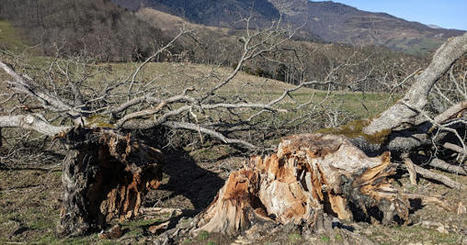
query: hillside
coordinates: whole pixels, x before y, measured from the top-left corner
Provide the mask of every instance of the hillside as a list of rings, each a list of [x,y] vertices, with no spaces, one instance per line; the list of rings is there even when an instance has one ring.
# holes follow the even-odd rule
[[[461,35],[464,31],[441,29],[434,29],[420,23],[407,21],[390,15],[385,13],[374,13],[360,10],[343,4],[331,2],[313,2],[305,0],[294,0],[290,1],[280,0],[270,0],[280,12],[284,14],[286,21],[294,24],[305,23],[304,31],[317,34],[326,41],[347,43],[357,45],[367,45],[372,44],[385,46],[395,50],[405,51],[414,54],[422,54],[427,52],[436,48],[449,37]]]
[[[298,38],[297,39],[287,40],[279,47],[276,53],[260,57],[245,64],[243,70],[251,74],[267,78],[271,78],[295,84],[301,79],[309,80],[314,79],[323,81],[327,79],[331,70],[339,66],[339,71],[335,70],[333,79],[343,84],[345,88],[353,90],[380,91],[385,88],[376,85],[374,80],[387,81],[400,80],[421,67],[426,63],[426,59],[397,52],[381,46],[367,46],[359,48],[346,44],[315,42]],[[234,66],[239,58],[242,43],[237,40],[246,33],[242,30],[237,30],[224,27],[218,27],[192,23],[183,18],[150,8],[141,8],[135,13],[138,18],[171,35],[175,35],[183,25],[192,30],[191,38],[180,39],[180,45],[185,47],[183,59],[196,63],[209,64],[219,64],[230,67]],[[295,56],[295,51],[299,52],[299,56]]]
[[[304,25],[298,35],[316,40],[317,36],[326,42],[338,42],[356,45],[382,45],[395,50],[404,51],[411,54],[425,54],[435,49],[448,38],[462,34],[465,31],[433,28],[420,23],[407,21],[384,13],[375,13],[364,11],[342,4],[331,2],[314,2],[306,0],[257,0],[253,1],[240,0],[218,1],[213,2],[206,0],[187,1],[141,0],[134,1],[122,0],[113,1],[127,8],[135,10],[144,7],[149,7],[182,17],[192,22],[205,25],[239,28],[238,20],[242,17],[247,17],[251,12],[255,24],[259,26],[266,26],[269,22],[278,18],[282,14],[284,22],[296,26]]]
[[[109,1],[103,0],[85,0],[79,1],[73,0],[55,1],[51,0],[37,1],[27,1],[1,0],[0,5],[0,22],[3,18],[6,22],[1,22],[1,28],[5,31],[4,35],[10,39],[0,38],[0,47],[13,39],[21,38],[29,45],[40,49],[44,55],[53,56],[58,55],[79,55],[102,61],[120,61],[140,59],[152,53],[155,48],[168,41],[168,37],[159,30],[138,19],[133,12],[125,10]],[[16,29],[13,35],[7,26],[12,26]]]
[[[6,32],[9,39],[16,39],[20,37],[29,45],[40,44],[35,47],[42,50],[42,54],[49,56],[61,56],[80,55],[97,62],[118,61],[134,61],[143,59],[153,52],[155,48],[165,44],[179,32],[180,27],[184,25],[192,32],[177,41],[170,51],[158,57],[158,61],[186,61],[203,64],[214,64],[232,68],[238,61],[242,44],[239,40],[246,33],[241,29],[212,26],[191,22],[184,18],[151,8],[140,8],[136,11],[132,11],[135,7],[131,5],[126,5],[130,10],[126,10],[109,1],[83,1],[69,0],[58,2],[47,0],[39,3],[36,16],[20,10],[34,8],[31,1],[17,4],[12,0],[8,0],[0,7],[0,15],[13,25],[15,31]],[[351,46],[332,43],[310,42],[305,33],[298,33],[297,38],[284,42],[274,54],[266,54],[245,64],[243,70],[251,74],[297,84],[300,80],[307,79],[326,80],[331,70],[340,65],[339,72],[334,71],[333,79],[339,82],[340,89],[381,91],[381,87],[375,85],[375,80],[393,81],[404,77],[423,66],[425,60],[396,53],[381,47],[356,48]],[[344,62],[353,62],[353,66],[341,66]],[[300,50],[300,56],[295,56],[294,50]],[[8,40],[4,38],[0,40],[0,45]],[[368,76],[370,69],[372,74]]]
[[[235,26],[240,17],[248,17],[252,12],[256,22],[256,23],[265,24],[280,17],[280,12],[273,4],[266,0],[229,0],[217,1],[195,0],[190,1],[184,0],[112,0],[116,3],[129,9],[135,10],[144,6],[156,9],[186,18],[189,21],[205,25],[228,27]]]

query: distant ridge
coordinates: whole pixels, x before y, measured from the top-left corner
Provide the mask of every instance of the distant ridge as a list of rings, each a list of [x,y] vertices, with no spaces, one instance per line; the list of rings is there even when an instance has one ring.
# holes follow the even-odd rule
[[[435,49],[449,37],[460,35],[466,32],[461,30],[444,29],[436,26],[412,22],[383,13],[374,13],[360,10],[350,6],[330,1],[322,2],[303,0],[223,0],[219,1],[207,0],[112,0],[118,4],[133,11],[143,7],[148,7],[184,18],[191,22],[211,26],[238,28],[238,20],[251,14],[257,26],[265,26],[273,20],[277,19],[282,15],[283,22],[295,26],[304,25],[300,31],[299,35],[313,39],[319,38],[327,42],[345,43],[355,45],[380,45],[413,54],[425,54]]]

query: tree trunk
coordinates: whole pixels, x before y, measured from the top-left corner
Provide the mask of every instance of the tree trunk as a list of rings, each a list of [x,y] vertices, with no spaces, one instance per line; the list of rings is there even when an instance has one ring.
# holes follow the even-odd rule
[[[403,197],[390,183],[387,177],[395,173],[395,169],[391,166],[389,153],[385,153],[378,157],[370,158],[357,148],[346,138],[342,136],[315,134],[305,134],[285,138],[279,146],[277,153],[264,157],[252,157],[247,166],[240,170],[232,173],[226,183],[210,206],[199,217],[199,221],[194,231],[196,233],[201,230],[233,234],[247,229],[251,223],[259,221],[269,221],[282,224],[290,223],[316,225],[324,212],[344,220],[369,220],[371,216],[385,223],[391,222],[396,214],[403,220],[407,220],[409,207],[408,199]]]
[[[70,148],[63,165],[62,181],[64,186],[63,203],[58,231],[62,235],[80,235],[96,229],[102,229],[113,218],[127,219],[137,215],[146,192],[151,188],[157,188],[162,178],[162,154],[159,150],[137,142],[131,139],[130,135],[123,136],[111,131],[100,129],[75,128],[59,136]]]
[[[416,79],[414,83],[400,101],[382,113],[376,118],[372,120],[370,124],[362,130],[365,134],[372,135],[385,130],[392,130],[398,127],[403,123],[414,122],[419,110],[423,109],[427,103],[429,94],[433,86],[444,73],[451,67],[454,62],[467,52],[467,32],[464,35],[452,38],[447,41],[436,51],[430,64]]]

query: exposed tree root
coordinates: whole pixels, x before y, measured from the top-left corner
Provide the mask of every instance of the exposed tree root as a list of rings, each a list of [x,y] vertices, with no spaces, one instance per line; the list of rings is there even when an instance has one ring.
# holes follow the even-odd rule
[[[60,136],[72,146],[64,162],[62,179],[64,187],[63,204],[60,222],[58,226],[58,232],[63,235],[79,235],[97,228],[102,228],[114,217],[122,219],[130,218],[138,214],[144,196],[148,189],[158,187],[162,176],[161,168],[163,161],[161,151],[140,143],[131,139],[130,135],[123,136],[111,131],[96,129],[76,128]]]
[[[374,158],[368,157],[343,136],[312,134],[305,134],[285,138],[279,146],[277,153],[264,157],[252,157],[246,167],[232,173],[226,183],[210,206],[200,216],[193,233],[203,230],[210,232],[219,232],[229,234],[233,234],[246,229],[253,223],[270,221],[281,224],[286,224],[290,223],[315,225],[324,212],[336,216],[340,219],[349,220],[369,219],[370,216],[375,217],[385,223],[391,222],[396,214],[401,220],[407,220],[409,209],[408,199],[398,193],[396,189],[392,187],[387,177],[395,173],[395,169],[391,166],[389,152]]]

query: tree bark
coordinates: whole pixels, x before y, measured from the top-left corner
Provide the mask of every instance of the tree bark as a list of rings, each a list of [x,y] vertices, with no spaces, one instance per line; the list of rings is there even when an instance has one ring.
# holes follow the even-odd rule
[[[398,127],[405,122],[413,122],[416,115],[418,115],[418,110],[422,110],[427,103],[428,96],[433,86],[444,73],[451,67],[454,62],[467,52],[467,32],[464,35],[452,38],[446,42],[436,51],[430,64],[416,79],[415,83],[411,86],[409,90],[401,100],[372,121],[363,131],[365,134],[372,135],[385,130],[392,130]]]
[[[389,153],[385,153],[380,156],[372,158],[367,156],[343,136],[311,134],[286,137],[279,146],[277,153],[264,157],[252,157],[247,166],[240,170],[232,173],[227,181],[207,210],[199,215],[199,221],[193,232],[205,231],[232,234],[245,230],[254,222],[273,222],[281,224],[290,223],[316,225],[324,212],[344,220],[367,220],[373,216],[385,223],[391,222],[396,214],[405,221],[408,217],[409,203],[396,189],[392,187],[387,177],[395,173],[395,169],[391,166]]]
[[[0,116],[0,128],[21,128],[29,130],[33,130],[45,135],[54,136],[60,133],[70,129],[70,127],[62,126],[55,126],[50,124],[43,119],[37,116],[31,115],[13,115],[11,116]]]
[[[438,169],[452,173],[462,175],[467,175],[467,173],[465,169],[459,164],[460,165],[456,165],[450,164],[440,159],[436,158],[435,158],[430,161],[429,166],[434,168]]]
[[[64,188],[63,203],[58,231],[60,235],[69,236],[81,235],[93,230],[105,228],[106,224],[113,218],[127,219],[137,215],[141,206],[144,196],[149,189],[154,189],[158,187],[162,178],[162,172],[161,167],[163,162],[162,153],[158,150],[131,139],[130,135],[123,136],[111,131],[100,129],[90,129],[77,127],[59,136],[71,149],[65,159],[63,166],[62,180]]]

